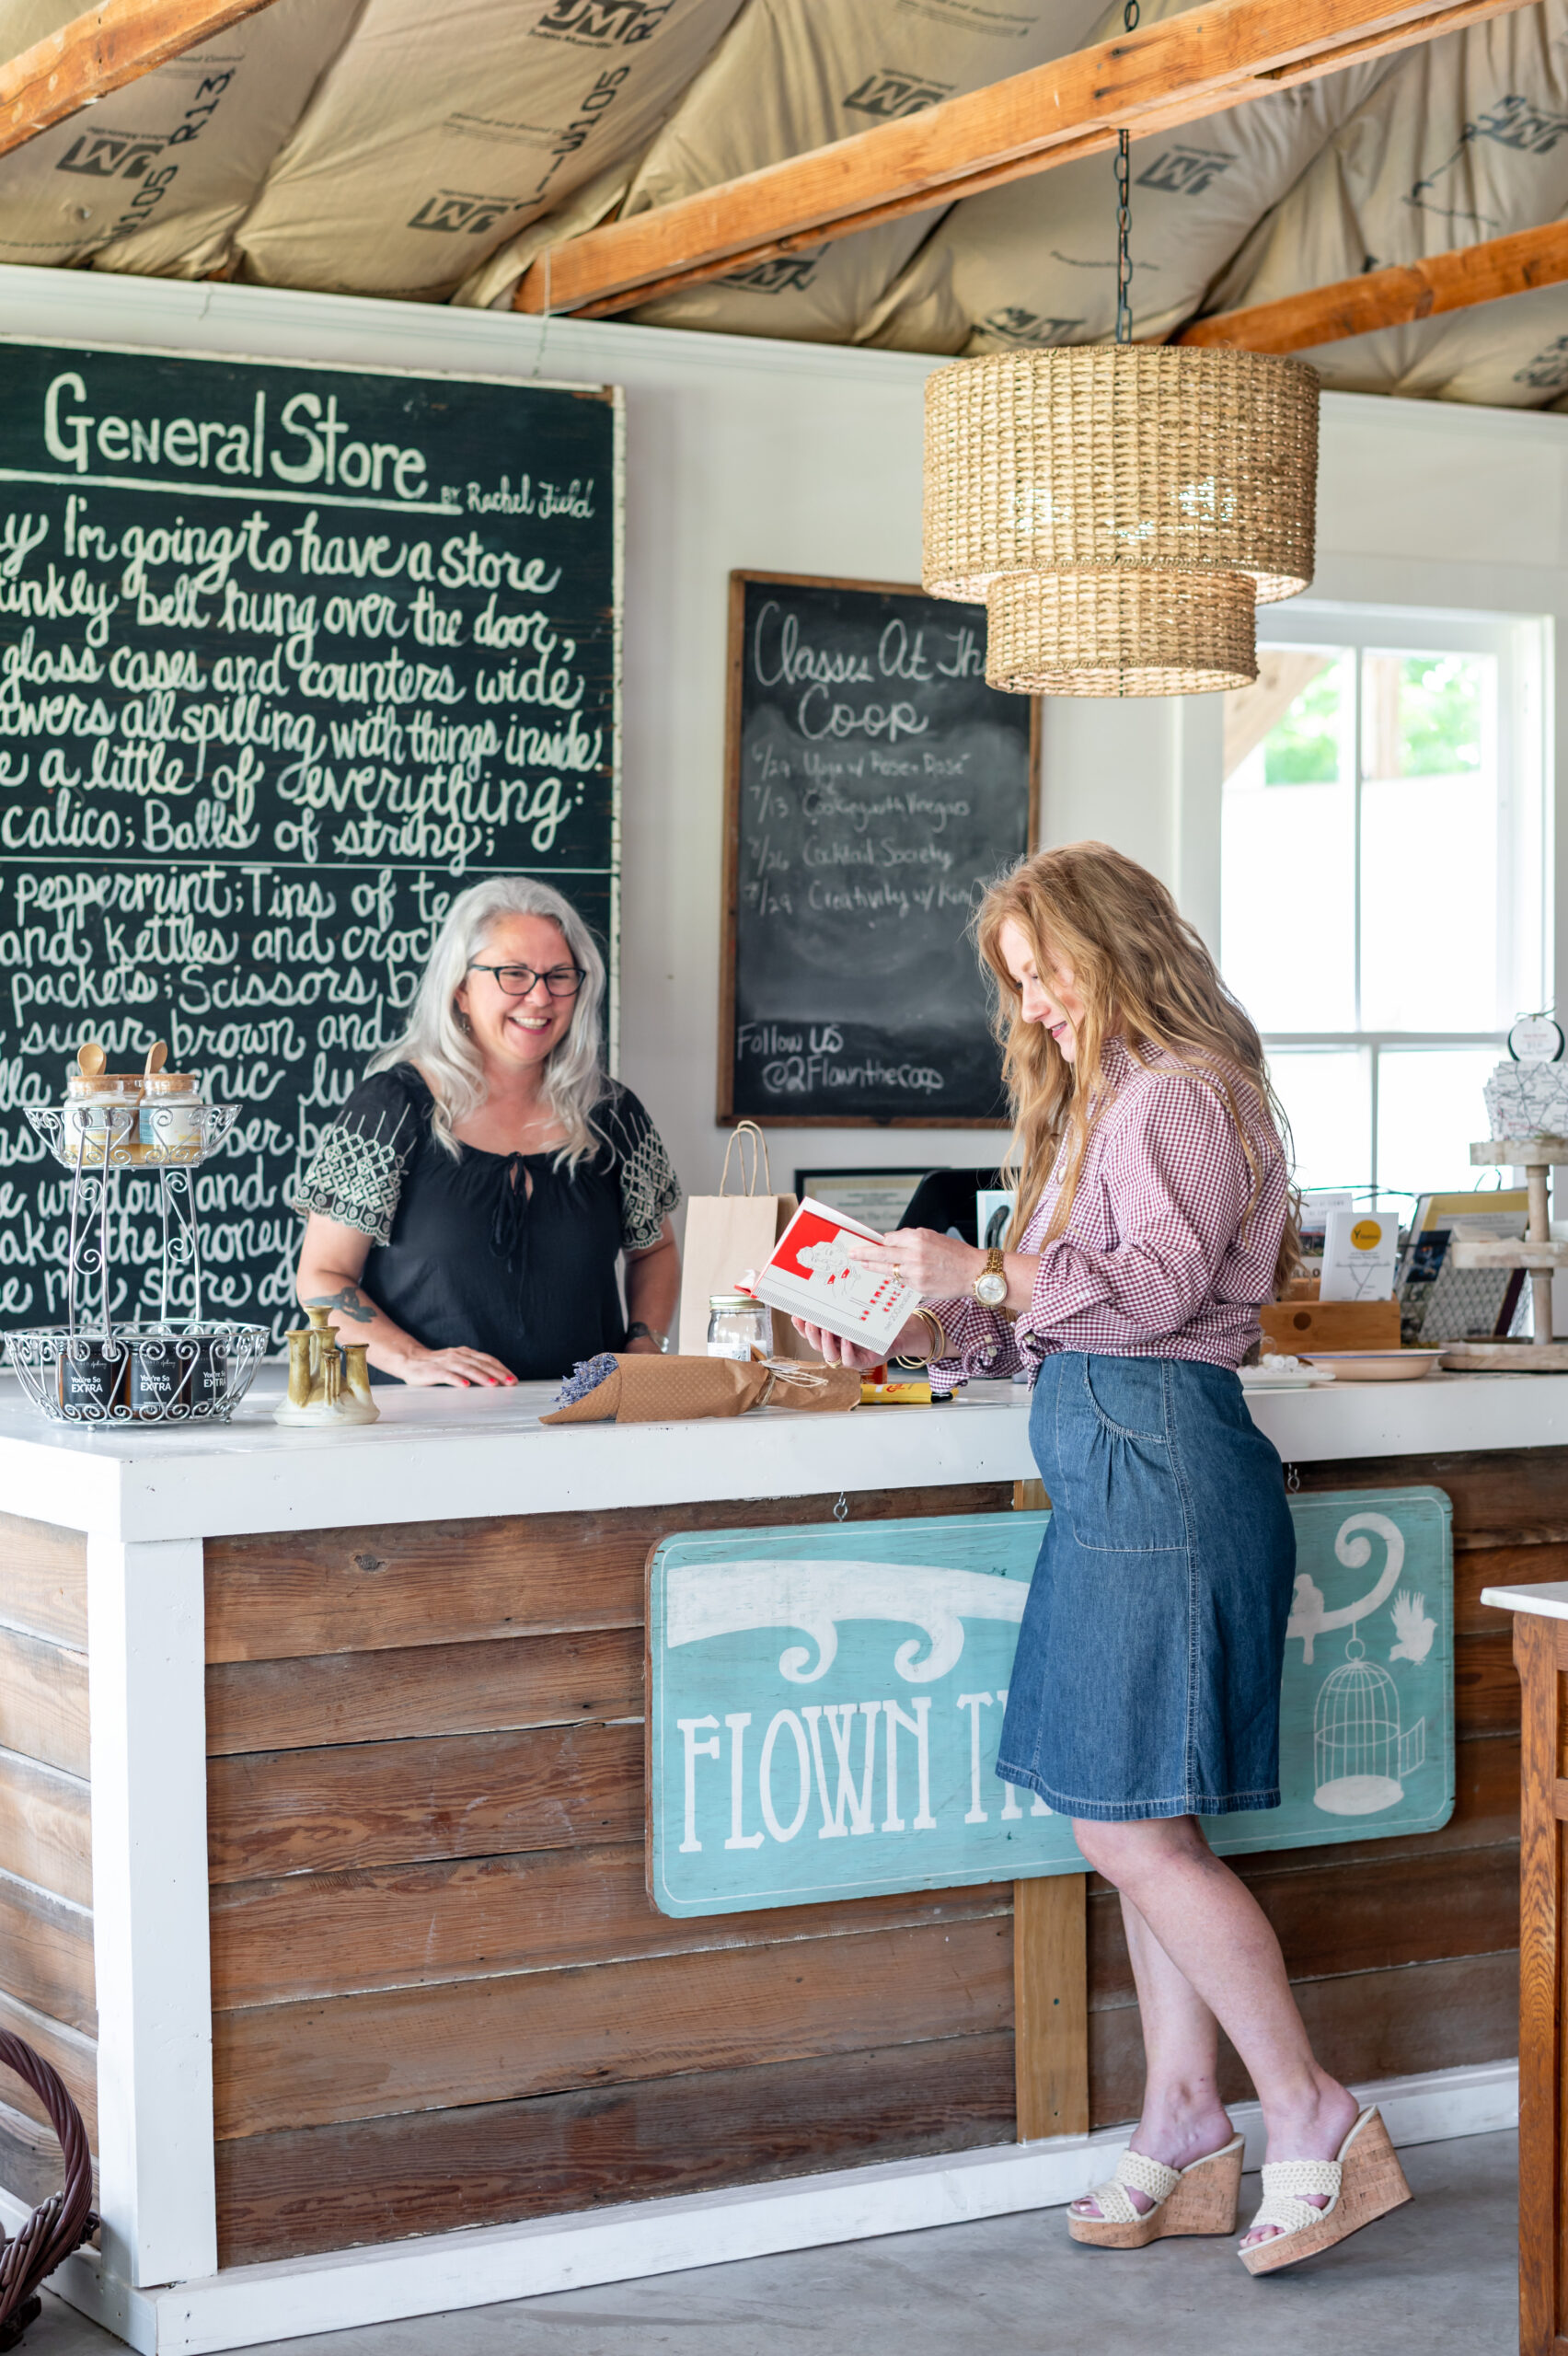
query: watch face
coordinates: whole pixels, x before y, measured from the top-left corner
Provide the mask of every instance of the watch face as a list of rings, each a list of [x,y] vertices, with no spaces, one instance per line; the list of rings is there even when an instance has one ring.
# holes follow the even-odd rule
[[[1562,1058],[1564,1051],[1564,1034],[1553,1019],[1543,1013],[1522,1018],[1515,1022],[1507,1035],[1508,1049],[1513,1059],[1527,1064],[1552,1063]]]
[[[976,1279],[974,1288],[975,1298],[985,1306],[998,1306],[1006,1299],[1007,1281],[1005,1275],[987,1273]]]

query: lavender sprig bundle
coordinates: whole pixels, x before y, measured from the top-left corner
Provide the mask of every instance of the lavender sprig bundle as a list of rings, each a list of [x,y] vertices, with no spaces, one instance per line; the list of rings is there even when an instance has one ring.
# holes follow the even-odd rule
[[[605,1352],[575,1364],[571,1374],[561,1382],[555,1403],[556,1409],[572,1406],[587,1397],[618,1369],[615,1354]]]

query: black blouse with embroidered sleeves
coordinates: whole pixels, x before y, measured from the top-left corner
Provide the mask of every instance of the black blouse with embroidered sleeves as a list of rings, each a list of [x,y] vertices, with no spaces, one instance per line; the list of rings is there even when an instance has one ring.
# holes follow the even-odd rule
[[[663,1142],[638,1097],[616,1083],[592,1116],[600,1145],[571,1172],[556,1168],[554,1153],[499,1155],[463,1144],[455,1159],[433,1136],[432,1091],[413,1065],[402,1064],[364,1079],[323,1133],[292,1207],[353,1227],[372,1239],[361,1288],[394,1321],[426,1348],[469,1346],[490,1353],[521,1380],[557,1380],[581,1359],[625,1347],[625,1324],[615,1272],[618,1253],[651,1248],[682,1195]]]

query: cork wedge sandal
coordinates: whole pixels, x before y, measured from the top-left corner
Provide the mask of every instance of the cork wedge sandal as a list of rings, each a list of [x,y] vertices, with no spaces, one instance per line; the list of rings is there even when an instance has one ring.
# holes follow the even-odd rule
[[[1238,2252],[1243,2265],[1255,2276],[1273,2272],[1326,2249],[1411,2200],[1412,2196],[1377,2107],[1362,2110],[1334,2161],[1297,2160],[1265,2164],[1262,2170],[1262,2201],[1248,2231],[1267,2225],[1279,2228],[1274,2238]],[[1318,2210],[1301,2196],[1308,2194],[1328,2195],[1325,2207]]]
[[[1227,2235],[1235,2232],[1245,2139],[1239,2134],[1222,2149],[1179,2170],[1131,2151],[1123,2154],[1113,2177],[1085,2195],[1101,2211],[1098,2219],[1069,2214],[1069,2234],[1077,2242],[1114,2248],[1139,2248],[1163,2237],[1206,2235]],[[1130,2199],[1127,2188],[1139,2191],[1157,2205],[1141,2214]]]

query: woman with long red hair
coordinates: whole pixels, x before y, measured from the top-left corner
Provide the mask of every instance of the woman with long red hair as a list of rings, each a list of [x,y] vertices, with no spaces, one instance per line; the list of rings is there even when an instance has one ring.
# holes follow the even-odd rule
[[[1262,2203],[1239,2251],[1251,2272],[1270,2271],[1329,2246],[1410,2197],[1384,2126],[1315,2061],[1270,1923],[1244,1885],[1210,1850],[1198,1819],[1278,1807],[1279,1694],[1296,1551],[1279,1455],[1251,1421],[1236,1371],[1260,1337],[1258,1309],[1294,1270],[1297,1243],[1279,1110],[1256,1031],[1159,880],[1108,846],[1088,841],[1028,858],[988,893],[976,918],[979,953],[994,981],[1014,1128],[1011,1172],[1018,1196],[1007,1249],[986,1252],[925,1230],[901,1230],[856,1255],[912,1280],[923,1304],[896,1344],[945,1383],[1027,1369],[1032,1380],[1031,1442],[1053,1510],[1023,1616],[997,1770],[1070,1819],[1083,1856],[1119,1889],[1140,2007],[1147,2073],[1141,2119],[1113,2178],[1071,2207],[1076,2239],[1127,2248],[1172,2234],[1234,2232],[1243,2149],[1217,2092],[1218,2035],[1223,2027],[1257,2087],[1269,2136]],[[804,1327],[826,1358],[864,1364],[865,1352]]]

